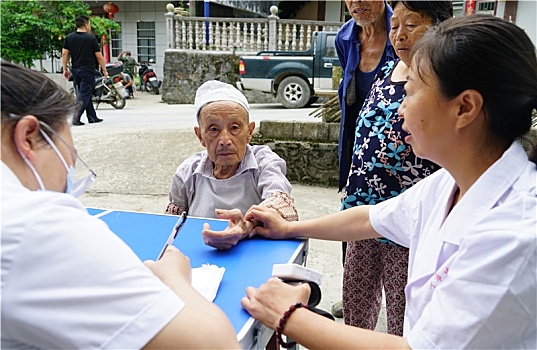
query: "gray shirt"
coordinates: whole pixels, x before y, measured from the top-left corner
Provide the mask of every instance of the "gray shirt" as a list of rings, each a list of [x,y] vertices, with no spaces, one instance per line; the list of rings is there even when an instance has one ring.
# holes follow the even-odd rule
[[[206,151],[199,152],[188,158],[178,167],[172,181],[169,193],[170,202],[181,207],[188,207],[190,216],[216,218],[215,209],[240,209],[243,214],[253,205],[258,204],[268,197],[270,193],[278,191],[290,194],[291,190],[291,185],[285,176],[286,170],[286,162],[266,146],[252,146],[248,145],[246,153],[235,174],[228,179],[216,179],[213,174],[213,164]]]

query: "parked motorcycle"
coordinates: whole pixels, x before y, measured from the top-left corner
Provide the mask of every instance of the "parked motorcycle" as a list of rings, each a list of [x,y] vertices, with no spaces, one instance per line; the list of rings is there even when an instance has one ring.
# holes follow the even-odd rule
[[[159,89],[161,85],[161,81],[158,81],[156,74],[149,66],[150,64],[155,62],[151,58],[148,63],[142,63],[140,68],[138,72],[141,78],[142,88],[149,92],[153,91],[157,96],[159,93]]]
[[[121,88],[125,89],[120,82],[114,84],[111,77],[106,78],[101,76],[95,78],[95,87],[92,94],[92,102],[96,104],[95,108],[97,109],[100,103],[108,103],[113,107],[117,109],[122,109],[126,106],[126,101],[119,89],[119,87],[114,86],[117,84],[121,85]],[[76,100],[76,89],[73,87],[71,87],[71,96]]]

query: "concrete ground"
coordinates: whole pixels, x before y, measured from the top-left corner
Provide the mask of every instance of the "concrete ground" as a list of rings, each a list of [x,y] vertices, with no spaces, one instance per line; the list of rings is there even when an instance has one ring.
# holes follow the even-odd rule
[[[168,202],[167,196],[169,184],[177,166],[187,157],[193,153],[203,149],[193,132],[195,121],[193,105],[170,105],[160,102],[162,97],[143,92],[136,92],[135,98],[127,100],[127,106],[121,110],[114,110],[110,105],[102,104],[97,110],[98,117],[104,119],[102,123],[71,127],[79,156],[97,173],[97,179],[89,191],[80,198],[86,206],[147,212],[162,213]],[[342,270],[341,261],[341,243],[315,240],[310,240],[310,249],[307,261],[307,266],[324,274],[322,289],[323,296],[319,308],[329,311],[333,303],[341,299]],[[295,200],[301,220],[312,218],[338,211],[340,201],[337,189],[293,184],[292,194]],[[308,115],[315,107],[289,111],[278,104],[251,105],[251,119],[255,121],[258,127],[261,120],[293,120],[319,122],[321,121]],[[386,331],[384,308],[376,330]],[[83,170],[79,163],[76,170],[82,174]],[[82,121],[87,121],[84,115]]]

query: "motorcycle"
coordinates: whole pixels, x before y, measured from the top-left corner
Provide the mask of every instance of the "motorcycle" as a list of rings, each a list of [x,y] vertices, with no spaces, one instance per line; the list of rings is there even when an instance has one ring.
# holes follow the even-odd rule
[[[126,106],[126,101],[124,97],[126,90],[123,86],[121,82],[113,83],[113,77],[106,78],[99,74],[101,76],[96,76],[95,81],[95,85],[94,89],[92,93],[92,102],[96,104],[96,110],[100,103],[108,103],[113,107],[117,109],[122,109]],[[71,96],[76,100],[76,89],[73,87],[71,87]]]
[[[140,74],[141,80],[142,88],[149,92],[153,91],[157,96],[159,93],[159,89],[161,85],[161,81],[157,81],[156,73],[149,66],[150,64],[155,62],[151,58],[148,63],[142,63],[138,73]]]

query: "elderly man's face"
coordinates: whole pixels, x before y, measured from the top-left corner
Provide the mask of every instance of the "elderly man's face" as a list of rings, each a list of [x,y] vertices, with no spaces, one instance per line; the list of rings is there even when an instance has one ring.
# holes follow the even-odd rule
[[[368,1],[350,0],[345,0],[346,5],[349,12],[352,17],[359,26],[363,27],[368,26],[373,24],[376,20],[381,19],[384,12],[385,6],[385,2],[382,0],[372,0]]]
[[[217,101],[208,104],[201,109],[199,120],[199,127],[195,127],[195,132],[201,143],[207,150],[209,157],[214,164],[214,175],[218,178],[230,178],[236,171],[239,164],[244,157],[246,152],[246,146],[250,142],[255,126],[255,122],[248,122],[248,117],[246,112],[239,104],[229,101]]]

